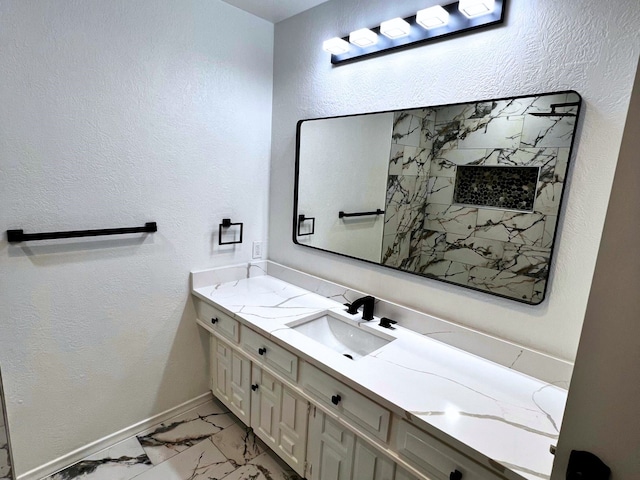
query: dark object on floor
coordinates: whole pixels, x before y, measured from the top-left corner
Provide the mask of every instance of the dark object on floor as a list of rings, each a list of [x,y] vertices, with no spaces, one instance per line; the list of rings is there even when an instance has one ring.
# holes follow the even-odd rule
[[[596,456],[590,452],[572,450],[570,456],[566,477],[567,480],[609,480],[611,472],[609,467],[605,464]]]

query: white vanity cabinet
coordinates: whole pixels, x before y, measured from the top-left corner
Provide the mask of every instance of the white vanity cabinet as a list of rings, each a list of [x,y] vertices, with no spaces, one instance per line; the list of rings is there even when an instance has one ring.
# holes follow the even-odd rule
[[[324,405],[357,425],[382,441],[387,443],[391,415],[389,411],[358,392],[306,362],[302,367],[301,383],[305,392]]]
[[[318,409],[311,407],[309,418],[308,469],[308,480],[357,480],[361,479],[374,480],[395,480],[395,464],[387,458],[379,454],[371,447],[361,439],[324,413]]]
[[[395,476],[395,480],[418,480],[418,478],[410,474],[405,470],[399,467],[396,470]]]
[[[235,415],[301,476],[310,480],[446,480],[453,478],[463,480],[505,480],[504,476],[470,458],[411,423],[399,413],[381,405],[364,393],[297,355],[284,344],[268,338],[231,317],[217,316],[218,321],[210,323],[204,320],[221,311],[202,307],[198,300],[199,323],[210,331],[210,362],[211,390]]]
[[[386,457],[381,455],[377,452],[367,443],[358,437],[356,437],[356,442],[354,456],[354,466],[352,478],[354,480],[362,479],[383,480],[393,480],[395,477],[396,464]]]
[[[448,445],[442,442],[420,429],[402,419],[398,424],[394,449],[411,464],[429,473],[436,480],[448,480],[456,477],[466,480],[501,480],[497,475],[472,460],[465,457]]]
[[[297,382],[298,378],[298,357],[289,351],[265,338],[261,335],[246,327],[242,327],[241,347],[258,362],[276,371],[293,382]]]
[[[255,433],[274,451],[298,473],[304,477],[307,440],[307,424],[308,402],[298,395],[291,389],[244,355],[240,351],[214,335],[210,336],[210,362],[211,390],[242,422],[253,428]]]
[[[204,302],[198,301],[196,304],[196,310],[198,319],[204,324],[217,333],[234,343],[238,343],[239,340],[240,326],[239,322],[227,314]]]
[[[223,341],[211,334],[210,341],[210,361],[211,391],[219,399],[241,420],[246,424],[250,425],[251,369],[251,361]]]
[[[274,376],[254,364],[252,370],[251,426],[256,434],[290,466],[299,474],[304,476],[307,441],[307,413],[309,409],[309,403],[298,395],[290,388],[277,380]]]

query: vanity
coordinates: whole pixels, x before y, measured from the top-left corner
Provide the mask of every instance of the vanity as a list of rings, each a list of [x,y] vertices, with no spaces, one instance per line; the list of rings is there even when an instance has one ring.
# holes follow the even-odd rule
[[[354,301],[358,293],[270,262],[191,273],[192,292],[197,314],[197,323],[210,334],[210,387],[214,395],[301,476],[310,480],[353,479],[400,480],[513,480],[549,478],[553,462],[552,447],[556,442],[566,399],[566,390],[403,327],[403,317],[391,329],[380,326],[380,317],[363,322],[361,311],[351,316],[343,303]]]

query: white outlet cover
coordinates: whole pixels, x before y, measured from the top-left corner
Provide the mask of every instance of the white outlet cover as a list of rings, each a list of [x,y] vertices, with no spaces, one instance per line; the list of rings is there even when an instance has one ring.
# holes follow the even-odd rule
[[[263,242],[259,241],[255,241],[253,242],[252,251],[252,258],[255,259],[262,259]]]

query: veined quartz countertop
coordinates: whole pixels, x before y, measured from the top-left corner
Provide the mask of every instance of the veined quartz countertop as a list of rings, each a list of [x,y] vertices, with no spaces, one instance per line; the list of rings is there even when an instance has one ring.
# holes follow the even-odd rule
[[[269,276],[256,277],[194,289],[194,295],[214,305],[273,341],[289,348],[302,358],[327,372],[443,441],[485,465],[491,465],[498,471],[505,467],[502,475],[515,480],[549,478],[554,458],[549,449],[556,444],[567,395],[564,390],[401,327],[391,330],[378,327],[378,319],[362,325],[395,337],[395,341],[356,361],[350,360],[287,326],[291,322],[330,310],[344,315],[346,309],[342,304]],[[359,313],[351,318],[358,321],[361,317]]]

